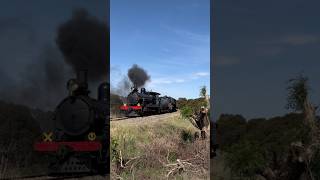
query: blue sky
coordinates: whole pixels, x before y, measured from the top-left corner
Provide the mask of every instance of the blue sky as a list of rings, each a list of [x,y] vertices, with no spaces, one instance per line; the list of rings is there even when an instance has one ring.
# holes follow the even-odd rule
[[[215,92],[214,110],[216,118],[222,113],[241,114],[247,118],[266,117],[278,116],[288,112],[285,108],[287,92],[286,91],[286,81],[291,78],[302,72],[309,77],[311,89],[311,99],[313,103],[319,105],[320,101],[320,78],[319,74],[320,60],[320,26],[318,22],[320,15],[320,1],[314,0],[305,1],[301,0],[275,0],[263,1],[245,0],[241,1],[227,0],[215,1],[214,8],[215,20],[214,24],[216,37],[215,41],[214,68],[213,72]]]
[[[176,98],[180,97],[195,98],[199,96],[199,90],[201,86],[206,85],[209,89],[210,71],[210,17],[209,0],[164,0],[160,1],[152,0],[138,0],[134,1],[128,0],[113,0],[111,3],[110,21],[111,31],[111,53],[110,57],[111,69],[111,85],[116,86],[119,81],[126,75],[127,71],[133,64],[137,64],[146,70],[151,77],[151,81],[146,84],[147,89],[159,92],[164,95],[168,95]]]

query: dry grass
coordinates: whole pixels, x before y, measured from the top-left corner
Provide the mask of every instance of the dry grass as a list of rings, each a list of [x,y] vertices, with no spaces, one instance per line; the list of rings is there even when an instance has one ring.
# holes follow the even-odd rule
[[[124,122],[120,123],[111,123],[111,139],[119,145],[112,147],[118,152],[112,155],[113,160],[111,168],[112,172],[112,179],[209,179],[209,137],[205,140],[195,140],[193,136],[196,130],[189,121],[181,119],[177,116],[171,117],[157,121],[149,121],[151,122],[141,121],[144,123],[128,123]]]
[[[226,167],[224,159],[223,154],[220,153],[222,152],[218,152],[218,155],[213,159],[211,159],[210,166],[210,176],[213,177],[214,180],[232,180],[233,178],[231,174],[230,169],[229,169]]]

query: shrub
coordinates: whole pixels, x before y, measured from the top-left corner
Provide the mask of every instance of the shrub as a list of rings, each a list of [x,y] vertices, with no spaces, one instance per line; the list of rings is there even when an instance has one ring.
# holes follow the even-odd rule
[[[189,130],[182,130],[181,133],[181,139],[185,142],[189,143],[194,141],[194,137],[191,131]]]
[[[190,117],[193,113],[192,108],[188,106],[186,106],[182,108],[180,112],[180,113],[182,117],[182,118],[186,118]]]
[[[311,162],[311,168],[313,175],[315,179],[320,179],[320,170],[319,172],[320,166],[320,150],[318,150],[313,158]]]
[[[263,149],[260,148],[259,144],[247,141],[243,141],[239,143],[234,145],[233,145],[228,149],[225,158],[226,156],[226,161],[227,165],[235,175],[246,178],[251,178],[255,176],[257,172],[262,171],[264,168],[266,164],[266,160],[264,158],[263,153]]]
[[[112,138],[111,141],[111,161],[115,162],[119,160],[120,159],[119,150],[118,145],[119,147],[118,139]]]

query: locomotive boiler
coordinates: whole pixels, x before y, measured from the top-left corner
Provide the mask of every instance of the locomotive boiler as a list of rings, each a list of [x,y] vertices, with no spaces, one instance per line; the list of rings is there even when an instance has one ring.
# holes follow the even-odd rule
[[[138,88],[134,87],[130,93],[128,95],[126,99],[126,103],[123,104],[120,108],[120,110],[126,114],[126,116],[140,116],[154,114],[158,114],[168,112],[172,112],[176,111],[176,101],[174,98],[167,96],[160,97],[160,93],[151,91],[146,91],[146,89],[145,88],[141,88],[139,93]]]
[[[101,83],[98,89],[97,98],[92,98],[89,94],[87,79],[87,70],[82,70],[77,73],[77,79],[70,79],[67,84],[67,88],[69,92],[68,96],[62,100],[55,110],[54,117],[55,128],[53,132],[44,132],[42,140],[34,144],[34,149],[39,152],[46,153],[53,155],[56,160],[50,164],[49,170],[51,174],[70,173],[91,173],[108,174],[110,170],[109,161],[109,119],[109,84],[105,82]]]

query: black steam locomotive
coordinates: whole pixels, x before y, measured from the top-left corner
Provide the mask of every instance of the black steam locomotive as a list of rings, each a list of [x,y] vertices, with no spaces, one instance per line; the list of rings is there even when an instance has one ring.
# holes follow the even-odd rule
[[[88,90],[87,75],[87,71],[78,71],[77,79],[70,79],[67,84],[67,87],[69,91],[69,96],[64,99],[56,108],[54,117],[55,129],[53,132],[44,132],[42,141],[34,143],[34,150],[41,152],[48,153],[54,156],[56,160],[52,162],[49,168],[49,172],[52,174],[87,173],[109,174],[110,170],[109,145],[109,106],[109,83],[101,83],[98,89],[98,95],[96,99],[89,96],[90,91]]]
[[[139,93],[138,88],[134,87],[133,89],[128,95],[126,99],[126,103],[121,106],[120,109],[121,110],[127,115],[125,116],[140,116],[154,114],[158,114],[168,112],[172,112],[176,111],[177,108],[176,104],[176,100],[174,98],[167,96],[159,97],[160,93],[150,91],[146,91],[146,89],[145,88],[141,88]]]

